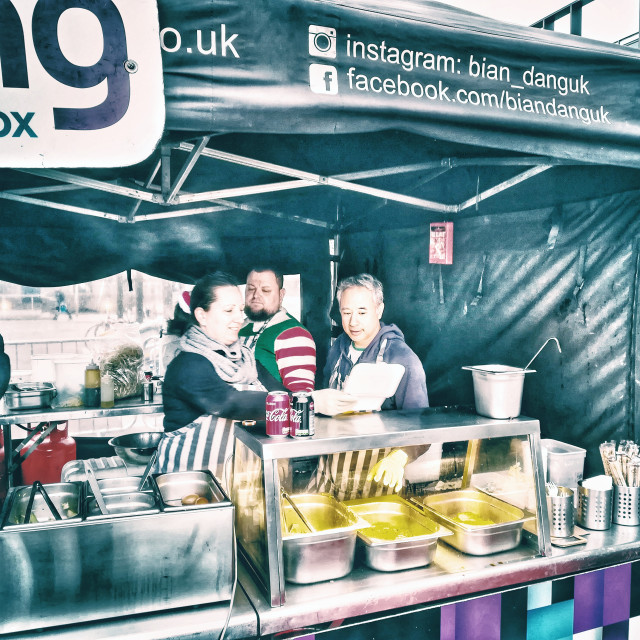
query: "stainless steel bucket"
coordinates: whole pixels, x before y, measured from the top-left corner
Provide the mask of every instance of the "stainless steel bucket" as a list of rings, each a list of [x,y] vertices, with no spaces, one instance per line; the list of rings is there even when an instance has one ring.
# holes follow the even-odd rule
[[[604,490],[584,488],[581,483],[578,488],[578,523],[585,528],[596,530],[605,530],[610,528],[612,521],[612,508],[613,488]]]
[[[615,485],[614,488],[613,511],[613,522],[616,524],[630,526],[636,526],[640,525],[640,487],[624,487]]]
[[[476,410],[478,414],[491,418],[506,419],[517,417],[520,413],[525,373],[535,372],[532,370],[496,364],[488,365],[469,366],[461,367],[472,372]]]
[[[574,505],[574,494],[571,488],[564,487],[558,487],[558,496],[547,495],[546,499],[549,516],[551,537],[571,537],[574,533],[575,522]]]

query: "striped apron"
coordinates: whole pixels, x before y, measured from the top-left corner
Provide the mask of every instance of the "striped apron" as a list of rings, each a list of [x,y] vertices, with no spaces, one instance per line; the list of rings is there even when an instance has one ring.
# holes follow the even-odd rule
[[[167,473],[180,471],[203,470],[210,470],[228,493],[229,488],[226,481],[231,471],[230,466],[226,464],[233,452],[235,421],[222,418],[215,418],[210,415],[204,415],[187,425],[177,430],[165,433],[158,446],[156,460],[151,473]]]
[[[393,488],[387,487],[381,482],[367,481],[367,475],[376,463],[384,458],[391,452],[392,448],[353,451],[327,455],[319,457],[316,475],[309,485],[307,490],[332,494],[339,501],[373,497],[394,493]],[[329,386],[333,388],[342,389],[346,380],[342,380],[339,373],[340,365],[339,359],[332,373]],[[387,344],[386,337],[381,343],[379,351],[376,357],[376,363],[384,362],[383,358]]]
[[[309,492],[316,492],[329,493],[340,501],[394,494],[393,488],[387,487],[381,482],[367,481],[367,475],[377,462],[385,457],[391,452],[392,448],[377,449],[354,451],[319,456],[316,475],[307,488]]]

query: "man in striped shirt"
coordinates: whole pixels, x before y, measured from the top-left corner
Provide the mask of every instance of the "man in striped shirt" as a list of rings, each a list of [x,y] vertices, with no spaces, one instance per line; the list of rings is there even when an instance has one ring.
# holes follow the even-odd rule
[[[254,351],[255,357],[266,369],[290,391],[310,391],[314,390],[316,367],[316,352],[315,343],[308,330],[281,306],[285,293],[282,274],[271,267],[256,267],[247,276],[245,295],[245,311],[248,321],[238,334],[245,344]]]

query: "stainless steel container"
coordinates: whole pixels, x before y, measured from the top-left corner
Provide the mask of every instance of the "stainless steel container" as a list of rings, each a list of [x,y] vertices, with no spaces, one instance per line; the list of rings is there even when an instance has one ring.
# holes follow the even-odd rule
[[[62,520],[56,520],[54,515],[48,506],[42,494],[36,491],[34,495],[29,522],[24,522],[30,498],[34,488],[30,486],[22,486],[15,489],[13,500],[4,521],[4,526],[9,527],[16,525],[38,528],[42,525],[62,524],[69,520],[79,520],[81,516],[81,506],[82,484],[72,482],[41,485],[60,516]]]
[[[471,371],[474,389],[474,397],[477,414],[497,419],[507,419],[516,417],[520,415],[521,405],[525,374],[535,372],[534,370],[520,368],[496,364],[461,367]]]
[[[156,475],[154,479],[159,490],[165,509],[201,508],[217,504],[225,500],[225,495],[212,474],[208,471],[190,471],[186,472],[178,472]],[[186,505],[182,505],[182,498],[192,495],[206,499],[207,503]]]
[[[20,382],[18,383],[10,384],[5,393],[4,398],[7,408],[14,411],[31,410],[51,407],[52,401],[56,397],[57,393],[55,386],[49,382]]]
[[[25,635],[31,630],[173,609],[230,600],[233,584],[233,534],[234,508],[226,496],[213,508],[192,508],[168,511],[153,510],[142,513],[92,517],[74,517],[59,521],[24,525],[7,523],[10,515],[25,511],[20,506],[25,487],[10,489],[5,501],[0,522],[0,564],[3,576],[11,577],[0,582],[0,635],[20,632]],[[56,492],[51,490],[52,499],[56,500]]]
[[[281,504],[282,513],[284,578],[288,581],[299,584],[307,584],[340,578],[348,574],[353,567],[357,529],[369,525],[360,519],[350,510],[331,496],[326,494],[298,494],[290,497],[315,531],[311,532],[307,529],[291,505],[283,500]]]
[[[137,491],[128,493],[104,495],[103,499],[109,514],[103,514],[95,498],[89,498],[87,506],[87,518],[100,517],[109,517],[126,515],[147,514],[151,512],[157,513],[159,510],[156,504],[155,496],[150,492],[140,492]]]
[[[444,541],[460,551],[472,555],[487,555],[512,549],[521,543],[522,530],[525,519],[523,511],[503,501],[473,489],[464,489],[425,497],[424,502],[425,508],[429,511],[433,519],[450,529],[454,535],[447,537]],[[475,514],[479,519],[493,522],[493,524],[477,525],[465,524],[457,520],[458,515],[467,513]]]
[[[113,494],[123,494],[135,492],[138,492],[140,481],[143,478],[136,476],[119,476],[121,477],[104,478],[96,481],[101,493],[106,496]],[[92,495],[91,487],[87,483],[87,491],[89,495]],[[145,485],[148,489],[148,480]]]
[[[615,524],[630,526],[636,526],[640,525],[640,487],[625,487],[614,485],[613,514],[612,519]]]
[[[395,571],[425,566],[431,563],[436,550],[438,538],[452,534],[449,530],[429,518],[409,503],[398,496],[391,495],[345,502],[346,506],[372,526],[358,531],[358,544],[363,548],[365,565],[380,571]]]
[[[574,494],[572,489],[558,486],[557,489],[557,495],[547,495],[546,499],[549,516],[551,536],[558,537],[568,537],[573,536],[575,524],[574,505]]]
[[[605,489],[594,489],[583,486],[581,481],[578,487],[578,511],[577,520],[580,525],[586,528],[596,530],[605,530],[610,528],[612,523],[613,488]]]

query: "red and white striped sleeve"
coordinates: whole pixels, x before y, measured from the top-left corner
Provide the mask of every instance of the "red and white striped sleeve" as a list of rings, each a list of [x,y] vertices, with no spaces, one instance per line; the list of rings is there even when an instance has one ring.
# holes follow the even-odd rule
[[[312,391],[314,387],[316,368],[316,350],[313,338],[307,329],[301,326],[297,326],[284,330],[276,339],[274,345],[275,356],[281,378],[285,388],[291,391]]]

